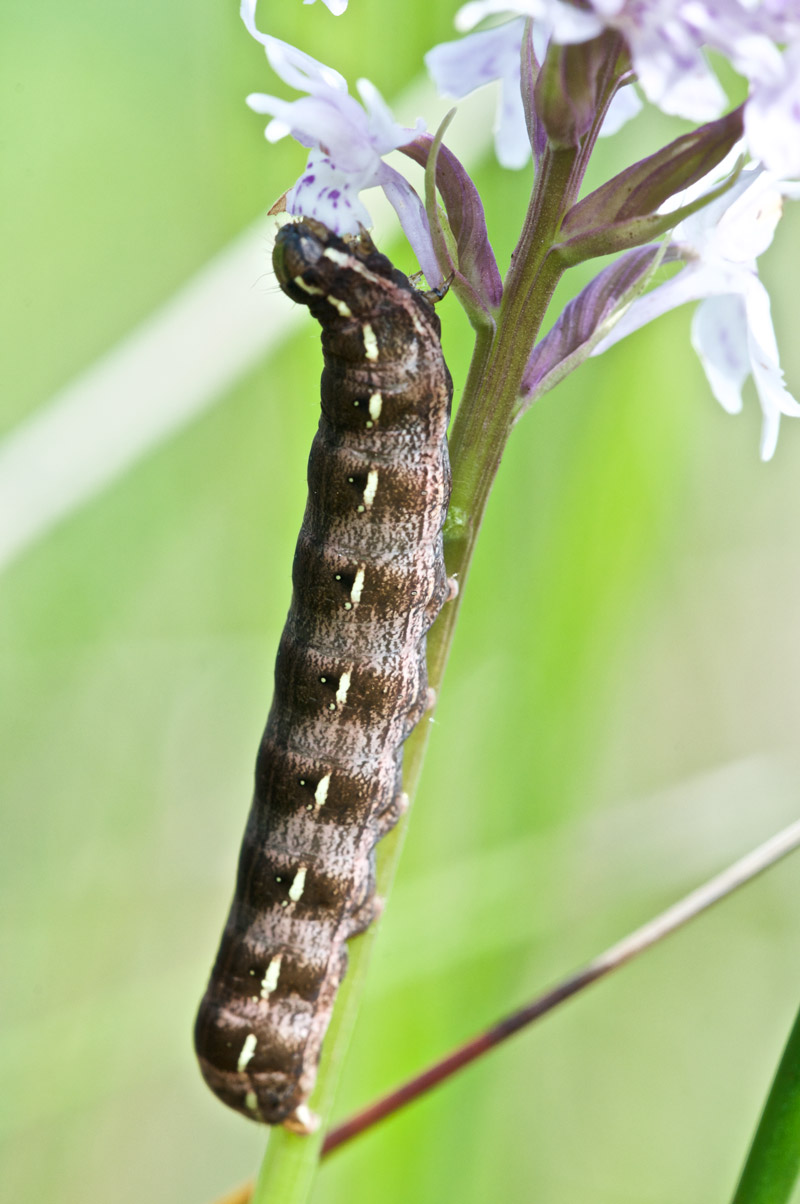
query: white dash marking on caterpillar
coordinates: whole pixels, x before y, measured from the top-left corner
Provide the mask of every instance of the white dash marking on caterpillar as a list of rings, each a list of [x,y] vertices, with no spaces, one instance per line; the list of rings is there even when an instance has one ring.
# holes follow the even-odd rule
[[[357,569],[351,590],[350,595],[352,605],[357,605],[360,601],[362,595],[365,577],[365,569],[363,565]]]
[[[327,774],[321,778],[317,785],[314,796],[315,804],[315,809],[319,810],[324,805],[326,801],[331,778],[331,774]]]
[[[363,494],[363,502],[366,509],[369,509],[372,505],[376,495],[379,475],[377,469],[373,469],[368,472],[366,487]]]
[[[357,270],[352,256],[333,247],[327,247],[323,252],[323,256],[339,266],[350,268]]]
[[[306,866],[300,865],[297,871],[288,892],[289,898],[293,903],[298,902],[302,896],[305,884],[307,870]]]
[[[368,409],[373,422],[377,422],[380,416],[382,408],[383,400],[382,396],[380,392],[375,392],[369,397]],[[377,359],[377,350],[375,357]]]
[[[376,362],[379,357],[379,350],[377,338],[372,326],[369,322],[364,322],[362,329],[362,334],[364,343],[366,359],[371,362]]]
[[[254,1055],[257,1047],[257,1037],[253,1032],[247,1034],[237,1063],[237,1069],[238,1073],[243,1073]]]
[[[337,704],[344,705],[347,699],[347,696],[351,682],[351,676],[349,672],[343,672],[339,680],[337,691],[335,696]]]
[[[327,247],[323,252],[323,256],[338,266],[348,269],[367,280],[374,283],[378,278],[358,259],[354,256],[340,251],[336,248],[332,247]]]
[[[262,999],[267,999],[274,990],[278,984],[283,954],[277,954],[271,959],[261,983],[261,988],[260,995]]]
[[[325,296],[324,290],[318,287],[309,284],[304,280],[302,276],[295,276],[293,279],[293,283],[303,291],[312,296]]]
[[[346,302],[329,294],[327,300],[338,313],[343,317],[352,317],[352,312]]]

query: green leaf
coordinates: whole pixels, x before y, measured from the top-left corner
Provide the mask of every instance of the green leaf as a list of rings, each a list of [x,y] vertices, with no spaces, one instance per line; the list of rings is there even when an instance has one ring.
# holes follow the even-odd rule
[[[800,1012],[798,1014],[778,1068],[747,1158],[732,1204],[788,1204],[800,1175]]]

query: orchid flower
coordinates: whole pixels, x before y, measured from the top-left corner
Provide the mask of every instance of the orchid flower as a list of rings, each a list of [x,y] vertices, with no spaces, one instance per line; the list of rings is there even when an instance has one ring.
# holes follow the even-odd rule
[[[781,180],[759,168],[743,172],[734,185],[725,193],[675,228],[672,248],[687,263],[677,276],[635,301],[593,353],[597,355],[653,319],[689,301],[702,301],[692,320],[692,344],[701,361],[714,396],[730,414],[742,410],[742,388],[747,378],[752,375],[763,414],[761,458],[768,461],[775,452],[781,414],[800,417],[800,406],[783,382],[767,290],[757,276],[756,258],[769,247],[782,210],[783,196],[800,199],[800,185]]]
[[[439,44],[426,54],[425,63],[440,95],[459,99],[489,82],[499,81],[501,86],[494,126],[496,155],[501,166],[512,169],[523,168],[530,159],[531,151],[520,88],[520,67],[521,47],[525,23],[524,15],[497,26],[469,34],[460,40]],[[607,137],[614,133],[641,109],[641,103],[632,89],[624,89],[614,97],[600,134]],[[535,53],[541,62],[551,31],[550,19],[544,13],[545,5],[535,3],[514,5],[515,11],[529,15],[543,13],[544,19],[533,27]],[[488,11],[487,4],[482,1],[461,10],[480,8],[481,12],[473,14],[476,20]],[[570,13],[577,13],[576,27],[584,29],[583,14],[571,8]],[[506,1],[501,8],[511,7]]]
[[[752,84],[747,119],[749,142],[754,155],[779,174],[796,175],[800,146],[800,6],[792,2],[782,6],[749,4],[738,0],[658,0],[644,6],[639,0],[589,0],[590,7],[577,7],[559,0],[472,0],[456,13],[456,28],[467,32],[487,17],[502,15],[512,18],[504,24],[473,33],[459,41],[438,45],[425,58],[440,93],[458,98],[492,80],[501,80],[501,96],[496,122],[497,157],[503,166],[522,167],[529,157],[519,86],[519,49],[523,19],[533,17],[537,56],[541,59],[547,37],[560,44],[583,42],[611,29],[625,38],[638,82],[648,100],[667,113],[703,122],[716,118],[726,108],[726,96],[706,60],[704,46],[724,54]],[[603,134],[613,133],[640,108],[630,88],[616,95]],[[775,43],[792,43],[783,56]]]
[[[520,91],[520,51],[525,21],[520,18],[490,29],[471,34],[458,41],[439,44],[425,55],[425,63],[440,95],[458,99],[489,82],[500,80],[501,87],[494,127],[496,155],[501,165],[508,168],[521,168],[530,160],[531,152]]]
[[[740,62],[740,69],[750,79],[751,95],[745,110],[745,133],[751,153],[769,169],[777,174],[792,177],[800,176],[800,37],[782,53],[771,43],[764,39],[754,40],[750,45],[750,54],[746,62]]]
[[[397,124],[377,89],[365,78],[356,82],[361,104],[348,93],[346,80],[337,72],[281,40],[259,32],[255,25],[255,0],[242,0],[240,14],[250,34],[264,45],[271,67],[284,82],[308,95],[291,102],[267,94],[251,94],[246,101],[254,111],[272,116],[264,134],[271,143],[289,134],[310,150],[305,170],[286,196],[286,209],[290,214],[314,217],[339,235],[359,233],[359,228],[372,226],[372,218],[359,196],[361,190],[381,186],[394,208],[431,288],[441,287],[443,279],[435,256],[425,209],[411,185],[399,172],[382,161],[384,155],[412,141],[425,127],[421,120],[413,130]]]

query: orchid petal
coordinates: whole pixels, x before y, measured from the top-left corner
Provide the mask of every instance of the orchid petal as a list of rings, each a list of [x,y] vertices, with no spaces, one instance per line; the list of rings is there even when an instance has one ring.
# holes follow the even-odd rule
[[[690,300],[703,300],[692,320],[692,344],[701,361],[713,395],[729,413],[742,409],[742,389],[747,377],[752,376],[763,416],[760,452],[763,460],[774,455],[781,414],[800,418],[800,405],[785,386],[770,309],[769,295],[757,276],[756,257],[770,245],[781,212],[783,196],[795,194],[796,188],[760,168],[742,172],[730,188],[674,230],[674,247],[687,264],[677,276],[636,301],[611,332],[593,351],[598,354],[654,318]]]
[[[379,175],[379,181],[389,201],[395,210],[408,240],[415,254],[427,281],[432,289],[440,289],[445,282],[438,265],[425,209],[419,197],[405,178],[397,170],[382,162]]]
[[[347,7],[348,0],[323,0],[326,6],[333,15],[337,16],[343,14]],[[315,0],[303,0],[304,4],[310,4],[315,2]]]
[[[515,72],[518,85],[520,50],[524,22],[521,18],[496,27],[470,34],[459,40],[435,45],[423,58],[440,95],[459,99],[485,84],[507,77],[509,72]]]
[[[520,91],[520,55],[525,20],[517,19],[493,28],[468,35],[459,41],[437,45],[425,55],[426,66],[440,94],[458,99],[478,88],[496,80],[502,81],[494,123],[495,145],[498,160],[503,167],[518,169],[524,167],[530,159],[531,151]]]
[[[443,270],[454,270],[453,289],[469,313],[474,299],[484,315],[500,306],[502,298],[502,281],[488,237],[484,212],[478,191],[463,165],[447,147],[440,143],[436,161],[435,182],[442,199],[450,229],[456,241],[457,263],[453,263],[448,248],[444,247],[443,225],[438,221],[438,232],[441,236],[439,262],[446,265]],[[406,154],[428,170],[430,153],[435,139],[423,132],[401,149]],[[437,215],[430,218],[433,233],[437,231]]]
[[[773,172],[790,176],[800,175],[800,42],[796,42],[781,56],[769,42],[766,49],[770,57],[770,71],[761,71],[761,78],[751,78],[751,94],[745,110],[745,130],[751,152]]]
[[[507,79],[503,81],[495,116],[494,131],[496,153],[499,164],[503,167],[517,170],[525,167],[531,158],[531,146],[519,89],[519,68],[515,85]]]
[[[619,320],[610,332],[594,350],[593,355],[600,355],[612,346],[657,318],[684,304],[701,300],[709,296],[722,295],[735,291],[736,277],[718,268],[710,268],[697,264],[690,264],[676,276],[636,300]]]
[[[603,122],[599,135],[601,137],[607,137],[612,136],[639,113],[643,106],[642,101],[632,87],[626,86],[618,91],[612,99]]]
[[[677,37],[673,22],[663,27],[654,25],[644,30],[631,46],[633,60],[639,82],[647,98],[665,113],[703,122],[712,120],[720,115],[726,107],[726,96],[707,63],[701,50],[692,44],[688,37]]]
[[[286,209],[291,215],[312,217],[340,234],[357,234],[361,226],[368,227],[372,224],[370,214],[358,196],[361,183],[356,177],[350,183],[324,153],[315,152],[310,155],[304,173],[286,195]]]
[[[347,94],[347,82],[339,72],[316,60],[311,56],[276,38],[269,38],[265,43],[267,57],[273,69],[285,83],[299,91],[315,92],[319,89],[331,89]]]
[[[751,371],[747,350],[747,327],[744,304],[741,297],[728,295],[706,300],[699,306],[693,316],[691,328],[691,343],[702,364],[713,395],[728,413],[739,413],[742,408],[742,388]]]
[[[730,262],[751,263],[770,246],[783,209],[783,194],[778,182],[768,172],[743,172],[730,191],[731,200],[720,216],[717,227],[716,243],[719,253]],[[728,199],[727,193],[718,199],[718,203]]]
[[[271,66],[283,81],[301,91],[311,91],[317,84],[346,92],[348,83],[340,73],[278,38],[260,32],[255,25],[255,13],[257,0],[241,0],[240,15],[249,33],[264,46]]]
[[[356,86],[368,116],[372,144],[383,153],[396,149],[414,135],[407,128],[396,122],[391,111],[379,91],[368,79],[361,78],[357,81]],[[420,118],[416,123],[420,128],[424,128],[424,121]]]

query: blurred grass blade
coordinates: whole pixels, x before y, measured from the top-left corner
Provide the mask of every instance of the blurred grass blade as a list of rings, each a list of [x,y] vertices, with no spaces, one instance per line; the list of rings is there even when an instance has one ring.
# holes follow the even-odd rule
[[[746,1161],[732,1204],[788,1204],[800,1175],[800,1011],[795,1022],[779,1065]]]
[[[374,1103],[338,1125],[327,1134],[322,1145],[323,1157],[439,1085],[563,1003],[610,973],[622,967],[749,882],[800,846],[800,821],[796,821],[652,919],[610,947],[583,967],[465,1043]],[[800,1131],[800,1033],[795,1031],[781,1065],[782,1070],[794,1045],[794,1059],[786,1073],[792,1086],[794,1113],[790,1113],[787,1131],[782,1140],[789,1150],[794,1138],[795,1178],[800,1154],[797,1149]],[[783,1204],[789,1197],[778,1194],[745,1196],[734,1200],[732,1204]],[[780,1102],[781,1123],[786,1125],[785,1106]]]

